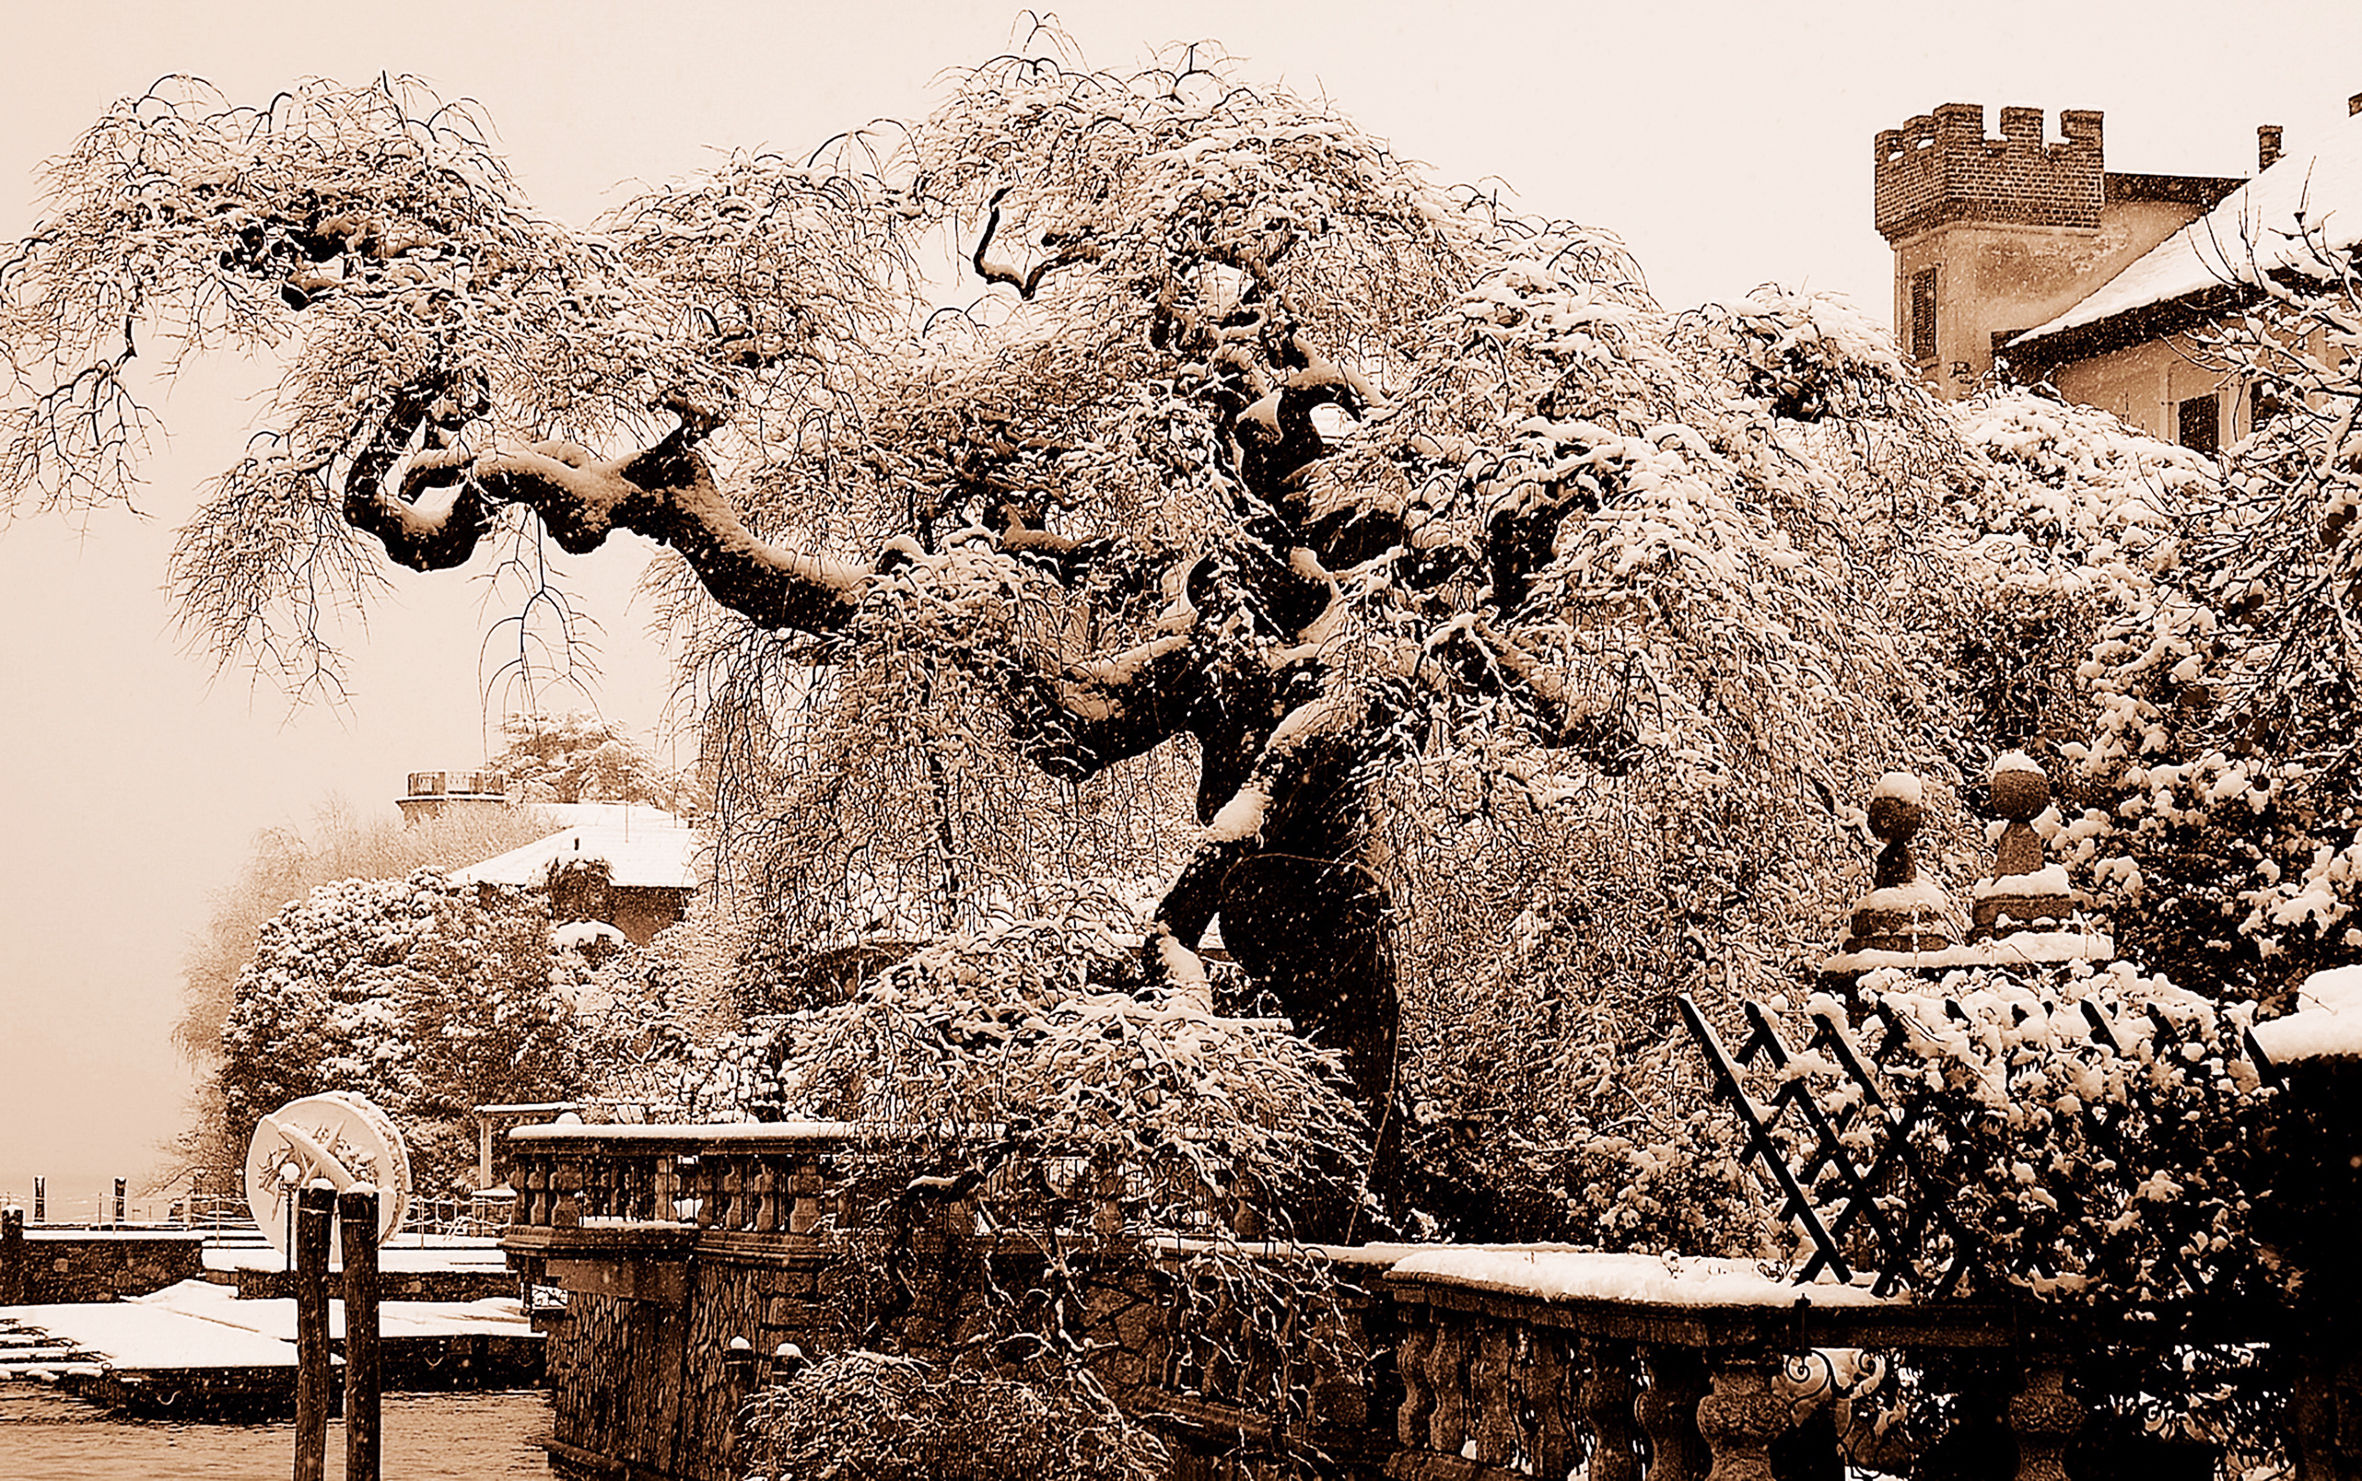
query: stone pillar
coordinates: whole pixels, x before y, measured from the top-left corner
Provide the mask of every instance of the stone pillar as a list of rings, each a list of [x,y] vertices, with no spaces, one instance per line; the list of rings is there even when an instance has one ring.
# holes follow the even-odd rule
[[[1699,1405],[1707,1389],[1707,1373],[1701,1356],[1691,1349],[1653,1344],[1642,1350],[1651,1383],[1636,1399],[1635,1414],[1650,1443],[1653,1460],[1648,1472],[1650,1481],[1706,1481],[1711,1458],[1698,1425]]]
[[[1764,1358],[1759,1355],[1718,1355],[1714,1364],[1711,1392],[1698,1404],[1696,1423],[1713,1456],[1708,1481],[1774,1481],[1768,1450],[1770,1443],[1789,1426],[1788,1405],[1772,1392]]]
[[[2066,1481],[2064,1455],[2084,1420],[2083,1402],[2064,1392],[2062,1372],[2054,1359],[2038,1358],[2027,1365],[2022,1390],[2008,1401],[2006,1411],[2010,1430],[2017,1443],[2016,1481]]]

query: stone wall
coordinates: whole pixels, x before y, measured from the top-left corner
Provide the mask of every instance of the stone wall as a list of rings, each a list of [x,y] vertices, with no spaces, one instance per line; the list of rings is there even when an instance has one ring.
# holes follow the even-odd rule
[[[190,1230],[26,1230],[13,1221],[0,1235],[0,1305],[100,1302],[147,1294],[202,1274],[203,1232]]]
[[[834,1255],[819,1241],[788,1237],[732,1244],[711,1239],[694,1243],[660,1230],[629,1248],[534,1255],[512,1248],[512,1258],[529,1280],[566,1289],[565,1310],[543,1316],[553,1414],[548,1446],[554,1475],[609,1478],[622,1473],[646,1481],[737,1481],[733,1426],[741,1404],[769,1376],[772,1354],[785,1342],[816,1356],[843,1344],[842,1325],[822,1294],[822,1272]],[[743,1338],[755,1361],[731,1360],[733,1338]]]

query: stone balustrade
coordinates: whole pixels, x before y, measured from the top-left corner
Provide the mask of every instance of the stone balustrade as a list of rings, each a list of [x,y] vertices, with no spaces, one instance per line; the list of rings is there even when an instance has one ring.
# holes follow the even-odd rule
[[[1353,1295],[1335,1314],[1352,1329],[1330,1344],[1296,1331],[1289,1351],[1267,1351],[1253,1333],[1202,1344],[1200,1323],[1223,1321],[1219,1302],[1187,1301],[1107,1216],[1116,1168],[1079,1166],[1034,1180],[1033,1236],[1071,1261],[1129,1248],[1099,1284],[1110,1310],[1087,1315],[1110,1392],[1189,1456],[1322,1454],[1333,1470],[1371,1481],[1769,1481],[1777,1448],[1783,1475],[1835,1476],[1840,1463],[1896,1475],[1919,1474],[1929,1426],[1878,1422],[1896,1396],[1877,1373],[1948,1374],[1941,1472],[2063,1481],[2065,1455],[2100,1395],[2084,1353],[2194,1340],[2228,1343],[2286,1340],[2269,1329],[2195,1332],[2167,1323],[2063,1317],[2055,1308],[1876,1295],[1863,1285],[1797,1284],[1746,1261],[1587,1254],[1549,1248],[1272,1246],[1274,1257],[1328,1259]],[[820,1353],[845,1340],[829,1283],[836,1237],[856,1217],[845,1179],[869,1127],[792,1123],[718,1126],[531,1126],[514,1132],[516,1212],[503,1246],[526,1281],[567,1289],[572,1307],[553,1332],[554,1457],[568,1476],[626,1460],[648,1476],[721,1481],[734,1417],[760,1376],[730,1367],[729,1351]],[[1028,1247],[1022,1189],[946,1185],[938,1237],[913,1241],[913,1276],[957,1274],[953,1240],[991,1241],[1005,1256]],[[2342,1412],[2356,1366],[2341,1349],[2299,1409]],[[2320,1476],[2360,1475],[2342,1427],[2319,1422]],[[1262,1396],[1282,1364],[1295,1400],[1282,1427]],[[682,1465],[677,1435],[702,1433],[698,1464]],[[673,1375],[652,1387],[629,1376],[644,1369]],[[1198,1237],[1166,1238],[1176,1256]]]
[[[860,1133],[844,1122],[797,1122],[700,1125],[551,1125],[518,1127],[510,1133],[515,1204],[512,1227],[558,1230],[588,1226],[687,1225],[702,1230],[803,1236],[814,1232],[830,1217],[841,1213],[842,1185],[835,1166]]]
[[[1911,1474],[1918,1458],[1859,1412],[1838,1420],[1848,1398],[1844,1365],[1922,1359],[1939,1350],[1985,1360],[1953,1365],[1981,1390],[1964,1396],[1955,1413],[1980,1417],[1987,1434],[1957,1435],[2023,1481],[2064,1481],[2064,1453],[2085,1420],[2085,1402],[2062,1385],[2069,1354],[2121,1336],[2044,1320],[2026,1309],[1874,1298],[1857,1286],[1800,1286],[1762,1276],[1743,1262],[1446,1247],[1397,1262],[1382,1283],[1401,1331],[1396,1356],[1402,1394],[1386,1475],[1394,1481],[1561,1481],[1581,1466],[1593,1481],[1771,1481],[1774,1443],[1802,1443],[1829,1451],[1816,1475],[1838,1462],[1896,1474]]]

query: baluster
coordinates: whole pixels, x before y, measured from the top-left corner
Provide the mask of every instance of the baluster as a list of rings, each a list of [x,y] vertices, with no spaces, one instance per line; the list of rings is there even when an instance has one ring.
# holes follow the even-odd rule
[[[620,1144],[606,1150],[602,1158],[606,1166],[606,1186],[607,1212],[614,1218],[624,1221],[636,1221],[639,1216],[641,1160],[635,1150]]]
[[[1435,1392],[1424,1367],[1434,1344],[1437,1315],[1431,1307],[1417,1310],[1397,1346],[1397,1370],[1403,1386],[1403,1398],[1397,1412],[1397,1443],[1408,1451],[1424,1450],[1428,1438],[1430,1421],[1435,1408]],[[1175,1303],[1177,1313],[1183,1304]]]
[[[713,1183],[714,1179],[713,1158],[700,1154],[691,1154],[686,1174],[689,1197],[695,1208],[693,1222],[701,1229],[712,1226],[714,1214]]]
[[[657,1156],[653,1161],[650,1175],[653,1198],[652,1218],[664,1222],[677,1222],[679,1217],[677,1202],[680,1196],[680,1187],[674,1154],[664,1153]]]
[[[1556,1329],[1527,1329],[1527,1363],[1524,1373],[1524,1393],[1532,1415],[1531,1443],[1534,1473],[1545,1481],[1566,1481],[1578,1453],[1569,1421],[1575,1365],[1569,1361],[1572,1337]]]
[[[549,1215],[546,1192],[547,1175],[543,1161],[538,1155],[520,1154],[513,1162],[514,1186],[518,1193],[517,1205],[522,1221],[530,1227],[548,1227]]]
[[[1446,1456],[1460,1456],[1467,1440],[1470,1417],[1466,1382],[1472,1339],[1465,1323],[1455,1314],[1436,1313],[1438,1321],[1424,1367],[1434,1401],[1428,1427],[1428,1448]]]
[[[772,1153],[757,1154],[752,1182],[754,1201],[752,1226],[757,1232],[769,1233],[777,1231],[780,1226],[778,1194],[782,1178],[774,1171],[777,1164]]]
[[[660,1183],[664,1159],[660,1157],[639,1157],[631,1163],[633,1182],[631,1214],[637,1221],[669,1220],[672,1211],[663,1204]]]
[[[580,1156],[565,1156],[557,1161],[550,1175],[552,1202],[550,1223],[556,1227],[577,1227],[582,1222],[579,1194],[584,1182],[584,1169]]]
[[[1485,1321],[1474,1335],[1468,1366],[1470,1426],[1475,1445],[1475,1458],[1482,1464],[1508,1468],[1518,1459],[1522,1446],[1511,1376],[1517,1339],[1510,1327],[1496,1321]]]
[[[2008,1402],[2007,1416],[2018,1447],[2017,1481],[2065,1481],[2064,1453],[2085,1419],[2083,1403],[2063,1390],[2063,1374],[2053,1361],[2041,1361],[2027,1370],[2023,1389]]]
[[[722,1206],[718,1213],[718,1227],[733,1230],[744,1229],[747,1225],[745,1192],[747,1185],[742,1157],[733,1155],[723,1159],[720,1185]]]
[[[1698,1405],[1707,1390],[1706,1370],[1699,1354],[1688,1348],[1651,1344],[1642,1351],[1651,1382],[1635,1401],[1635,1414],[1650,1444],[1649,1481],[1706,1481],[1711,1459],[1697,1423]]]
[[[586,1219],[613,1214],[613,1160],[602,1150],[590,1153],[585,1158],[583,1184],[578,1200],[580,1215]]]
[[[1774,1481],[1767,1447],[1790,1425],[1788,1405],[1772,1391],[1765,1361],[1759,1354],[1718,1354],[1714,1363],[1711,1391],[1696,1408],[1696,1425],[1712,1452],[1709,1481]]]
[[[1635,1380],[1635,1350],[1629,1342],[1590,1338],[1585,1344],[1589,1370],[1580,1388],[1580,1406],[1595,1441],[1588,1470],[1589,1481],[1640,1481],[1641,1469],[1638,1448],[1640,1433],[1634,1409],[1639,1390]]]
[[[809,1154],[798,1156],[793,1167],[793,1199],[789,1216],[789,1232],[798,1235],[812,1234],[822,1222],[824,1185],[818,1158]]]

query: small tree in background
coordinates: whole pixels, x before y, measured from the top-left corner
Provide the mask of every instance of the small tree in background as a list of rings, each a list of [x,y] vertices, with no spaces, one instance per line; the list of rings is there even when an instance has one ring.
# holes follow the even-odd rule
[[[678,811],[688,799],[681,779],[660,765],[621,723],[583,710],[556,717],[536,712],[510,715],[501,722],[506,744],[486,765],[507,777],[514,797],[526,804],[628,802]]]
[[[553,984],[547,915],[527,894],[452,886],[430,870],[400,880],[349,879],[315,888],[264,924],[221,1030],[223,1108],[233,1137],[288,1100],[329,1090],[355,1090],[390,1112],[419,1149],[412,1166],[423,1190],[462,1180],[473,1139],[454,1134],[476,1104],[550,1100],[571,1094],[582,1081],[568,1026],[572,1005]]]

